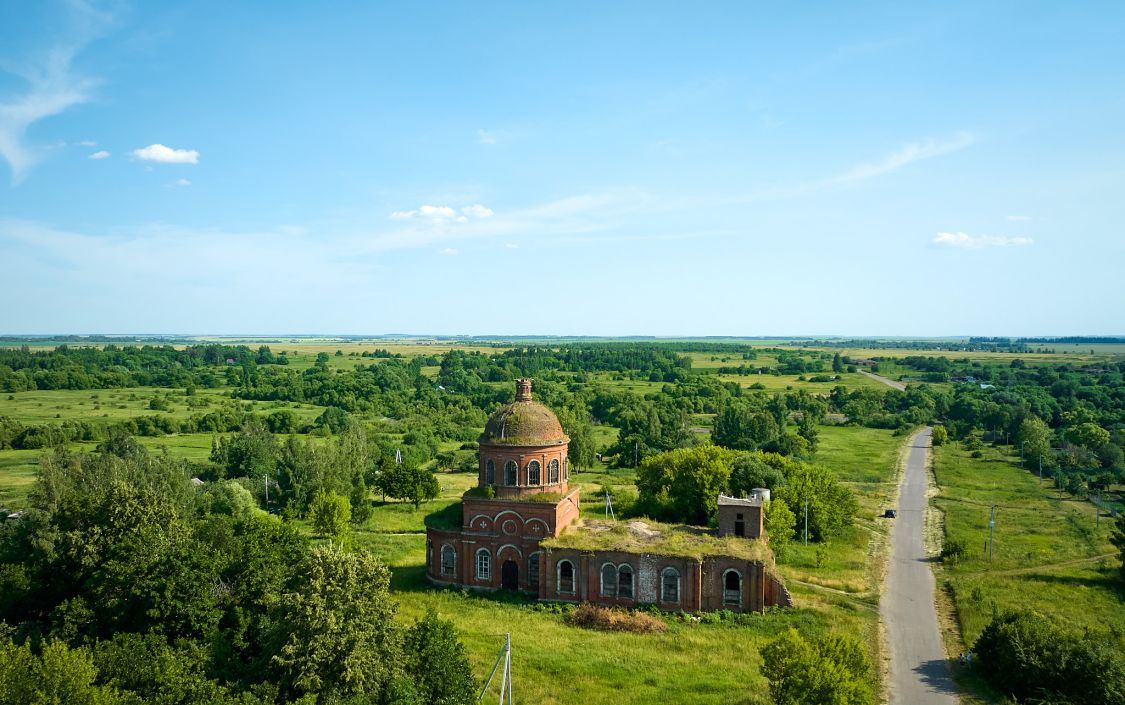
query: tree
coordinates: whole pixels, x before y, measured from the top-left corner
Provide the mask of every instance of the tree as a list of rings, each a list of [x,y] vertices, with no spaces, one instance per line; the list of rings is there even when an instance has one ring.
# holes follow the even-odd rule
[[[1050,432],[1047,424],[1037,417],[1028,415],[1021,424],[1016,439],[1021,444],[1023,451],[1023,456],[1030,466],[1037,467],[1041,460],[1044,466],[1049,466],[1050,454]]]
[[[1121,578],[1125,582],[1125,513],[1118,515],[1115,525],[1110,537],[1110,541],[1119,550],[1119,557],[1122,562],[1121,569]]]
[[[861,645],[853,639],[832,635],[813,640],[806,640],[794,628],[790,628],[760,650],[763,661],[762,671],[769,682],[769,689],[776,705],[870,705],[874,700],[868,682],[869,666]]]
[[[378,697],[402,671],[402,633],[394,618],[395,606],[389,594],[390,572],[378,559],[365,551],[346,552],[333,545],[322,545],[312,549],[308,555],[297,590],[282,596],[281,647],[271,660],[279,671],[283,688],[293,695],[318,694],[323,701],[333,696],[351,697],[363,695]]]
[[[841,355],[838,351],[833,357],[832,368],[833,372],[838,374],[844,372],[844,366]]]
[[[737,455],[732,464],[732,470],[729,482],[729,491],[732,496],[740,497],[749,495],[754,488],[778,489],[785,481],[785,475],[783,470],[768,464],[762,460],[761,454],[749,453]]]
[[[859,506],[851,490],[840,484],[834,475],[825,468],[797,461],[789,460],[790,465],[786,472],[787,482],[775,494],[775,499],[782,499],[789,506],[802,513],[806,500],[808,504],[808,522],[811,539],[825,541],[836,535],[851,522]]]
[[[1088,422],[1079,424],[1069,429],[1066,434],[1069,440],[1078,445],[1095,451],[1101,448],[1110,442],[1111,438],[1110,433],[1095,423]]]
[[[1020,610],[997,615],[983,630],[973,649],[976,656],[976,666],[988,681],[1003,694],[1024,701],[1073,703],[1077,705],[1125,705],[1125,656],[1112,636],[1090,631],[1080,634],[1061,629],[1036,612]]]
[[[463,645],[457,635],[452,622],[441,619],[432,609],[405,634],[406,672],[412,678],[422,702],[434,705],[473,705],[477,699],[477,683],[468,662]]]
[[[347,540],[351,515],[350,503],[347,498],[335,493],[321,490],[314,499],[309,508],[309,519],[318,534],[325,536],[338,543],[342,543]]]
[[[592,426],[588,420],[588,410],[583,403],[576,408],[565,406],[560,408],[557,415],[565,432],[570,439],[568,447],[568,456],[573,466],[577,468],[589,468],[593,465],[595,458],[595,445]]]
[[[778,556],[782,556],[795,533],[796,525],[796,517],[784,500],[780,499],[773,499],[765,505],[765,514],[764,523],[770,546]]]
[[[29,641],[18,647],[10,641],[0,646],[0,703],[24,703],[38,705],[111,705],[128,702],[113,688],[95,685],[97,673],[91,654],[84,648],[70,649],[64,642],[53,640],[44,644],[39,655],[32,654]]]
[[[948,440],[948,432],[945,426],[937,425],[932,428],[932,446],[940,446],[945,444]]]
[[[376,484],[383,494],[392,498],[412,501],[417,508],[422,501],[429,501],[437,497],[440,491],[440,486],[434,474],[428,470],[408,463],[391,463],[383,469],[377,479]]]
[[[818,437],[819,434],[816,421],[812,414],[806,411],[801,414],[801,418],[798,427],[798,435],[808,443],[808,453],[813,456],[816,452],[819,444]]]
[[[638,469],[636,482],[640,497],[637,505],[663,518],[698,525],[706,524],[710,516],[716,511],[718,494],[727,487],[730,478],[732,453],[728,450],[710,444],[694,448],[674,450],[646,458]]]

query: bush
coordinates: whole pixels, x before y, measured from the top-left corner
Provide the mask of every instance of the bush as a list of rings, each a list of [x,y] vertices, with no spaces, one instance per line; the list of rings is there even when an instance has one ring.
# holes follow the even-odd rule
[[[933,427],[932,434],[932,445],[937,446],[944,445],[948,440],[948,432],[945,426],[938,425]]]
[[[955,563],[968,557],[968,548],[965,541],[958,539],[953,539],[945,541],[940,556],[941,560],[945,563]]]
[[[769,689],[776,705],[801,705],[817,703],[832,703],[842,705],[870,705],[873,701],[869,679],[870,667],[861,644],[853,639],[832,635],[808,641],[791,627],[761,649],[763,663],[762,672],[769,682]]]
[[[1081,635],[1061,629],[1036,612],[1023,610],[1003,614],[994,618],[981,634],[975,645],[976,667],[992,685],[1006,695],[1022,701],[1043,702],[1067,702],[1076,705],[1125,705],[1125,650],[1117,638],[1088,632]]]
[[[591,604],[582,604],[573,611],[568,617],[568,622],[575,626],[606,631],[623,631],[641,633],[649,633],[662,632],[667,629],[667,625],[663,620],[643,612],[633,612],[596,606]]]

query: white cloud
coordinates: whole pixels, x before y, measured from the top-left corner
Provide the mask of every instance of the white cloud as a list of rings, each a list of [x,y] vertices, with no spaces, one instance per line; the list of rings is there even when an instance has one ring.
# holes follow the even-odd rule
[[[491,216],[495,213],[489,208],[479,204],[475,204],[461,209],[461,212],[466,216],[474,218],[486,218]]]
[[[489,208],[479,204],[475,204],[460,209],[461,216],[453,207],[440,205],[423,205],[416,209],[393,211],[388,218],[399,221],[418,220],[437,225],[451,222],[462,224],[466,224],[473,220],[493,216],[493,211]]]
[[[478,143],[484,145],[496,145],[498,138],[498,134],[495,132],[482,129],[477,130]]]
[[[132,151],[132,156],[142,160],[166,163],[198,164],[199,152],[195,150],[178,149],[170,148],[162,144],[157,143],[141,148]]]
[[[829,180],[833,183],[847,183],[861,181],[892,172],[915,162],[961,150],[971,145],[975,140],[969,132],[960,132],[951,139],[943,140],[928,139],[923,142],[907,144],[897,151],[876,162],[860,164]]]
[[[23,93],[3,97],[0,101],[0,157],[8,163],[13,183],[19,183],[40,158],[40,150],[26,143],[26,135],[29,127],[44,118],[60,114],[75,106],[89,101],[97,84],[96,80],[78,75],[72,69],[72,60],[88,43],[100,36],[112,20],[108,13],[103,13],[87,3],[77,2],[68,3],[70,12],[60,32],[64,39],[25,62],[5,62],[0,69],[23,79],[27,86]]]
[[[965,249],[980,249],[986,247],[1027,246],[1033,244],[1033,239],[1025,237],[993,236],[988,235],[972,236],[962,232],[939,232],[933,239],[934,244],[947,247]]]
[[[79,146],[88,147],[93,147],[97,146],[97,142],[92,140],[83,140],[77,143]]]
[[[423,205],[418,209],[418,213],[421,217],[433,219],[449,219],[456,217],[456,212],[453,208],[446,206],[441,206]]]
[[[440,250],[440,255],[451,256],[458,254],[458,250],[454,248],[447,248]]]
[[[1010,215],[1006,216],[1007,221],[1016,222],[1025,222],[1033,220],[1033,218],[1029,216],[1023,215]]]
[[[95,160],[99,160],[107,158],[110,156],[110,152],[104,150],[100,150],[93,153],[88,156],[88,159]]]
[[[190,186],[192,182],[185,178],[179,178],[175,183],[175,185],[183,187]]]
[[[507,249],[518,249],[518,245],[514,243],[507,243],[503,246]]]

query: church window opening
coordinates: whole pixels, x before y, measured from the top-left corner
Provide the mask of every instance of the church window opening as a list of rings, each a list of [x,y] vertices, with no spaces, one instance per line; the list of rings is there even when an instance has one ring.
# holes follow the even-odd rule
[[[741,598],[741,576],[736,570],[730,569],[724,573],[723,580],[724,584],[723,597],[723,604],[729,606],[740,606],[742,601]]]
[[[490,570],[491,566],[491,560],[490,555],[487,549],[480,549],[476,554],[476,576],[478,580],[490,580],[491,574]]]
[[[541,466],[538,460],[531,460],[527,466],[528,472],[528,485],[540,485]]]
[[[548,484],[557,484],[559,481],[559,462],[557,458],[550,461],[548,468]]]
[[[612,563],[606,563],[601,570],[601,577],[600,596],[615,597],[617,593],[617,569]]]
[[[618,577],[618,596],[625,598],[633,598],[633,572],[630,566],[626,565],[622,565],[619,570]]]
[[[517,479],[518,467],[515,461],[510,460],[505,463],[504,472],[504,479],[505,485],[514,486],[517,484]]]
[[[572,563],[567,560],[563,560],[558,565],[558,570],[557,591],[560,593],[574,593],[575,582],[574,567]]]
[[[679,603],[680,576],[678,572],[675,568],[668,567],[664,569],[662,573],[661,592],[661,601],[668,603]]]
[[[540,553],[534,553],[529,556],[528,563],[528,569],[527,573],[528,577],[528,584],[530,588],[538,590],[539,584],[539,565]]]
[[[495,465],[493,459],[489,459],[486,461],[485,484],[488,485],[495,485]]]
[[[441,559],[440,570],[441,575],[446,576],[451,576],[455,574],[456,568],[456,551],[451,545],[446,544],[442,546],[440,558]]]

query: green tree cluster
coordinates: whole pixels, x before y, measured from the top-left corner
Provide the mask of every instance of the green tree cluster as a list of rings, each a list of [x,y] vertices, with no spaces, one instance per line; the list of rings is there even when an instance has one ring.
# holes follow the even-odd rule
[[[1045,617],[1033,611],[1022,610],[997,615],[982,632],[974,647],[976,669],[1000,692],[1021,702],[1064,702],[1076,705],[1125,705],[1125,645],[1120,634],[1074,633],[1056,626]]]
[[[763,675],[768,679],[770,692],[776,705],[869,705],[874,702],[870,681],[870,667],[861,644],[853,639],[835,634],[807,640],[792,627],[761,648]]]

